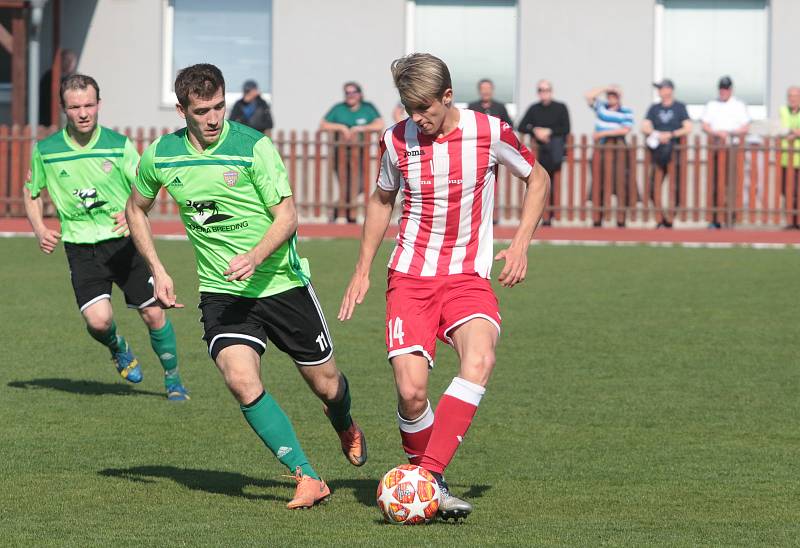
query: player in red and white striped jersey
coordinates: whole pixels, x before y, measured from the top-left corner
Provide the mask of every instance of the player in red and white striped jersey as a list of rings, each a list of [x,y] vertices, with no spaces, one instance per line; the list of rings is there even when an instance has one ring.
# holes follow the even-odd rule
[[[369,289],[369,270],[387,228],[398,192],[403,192],[403,207],[397,244],[389,262],[386,325],[386,343],[398,391],[398,417],[402,442],[410,461],[431,471],[444,489],[440,514],[444,519],[466,517],[472,505],[451,495],[441,477],[469,427],[493,368],[501,321],[496,298],[489,282],[493,259],[505,262],[497,281],[509,288],[524,280],[527,269],[527,249],[543,211],[549,186],[549,176],[518,139],[509,125],[495,117],[454,107],[450,72],[441,60],[429,54],[413,54],[392,62],[392,73],[402,101],[411,117],[386,130],[381,141],[382,158],[377,186],[368,203],[359,260],[340,307],[339,320],[348,320]],[[493,216],[496,169],[501,163],[527,185],[520,223],[510,246],[493,257]],[[460,370],[432,412],[427,393],[429,369],[433,367],[437,337],[453,346],[460,358]]]

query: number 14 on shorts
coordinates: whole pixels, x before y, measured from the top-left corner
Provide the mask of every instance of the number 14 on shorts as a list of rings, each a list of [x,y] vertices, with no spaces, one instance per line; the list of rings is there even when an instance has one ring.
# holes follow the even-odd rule
[[[388,332],[389,348],[393,348],[396,340],[400,347],[404,344],[404,339],[403,322],[401,318],[395,317],[394,319],[390,319],[387,326]]]

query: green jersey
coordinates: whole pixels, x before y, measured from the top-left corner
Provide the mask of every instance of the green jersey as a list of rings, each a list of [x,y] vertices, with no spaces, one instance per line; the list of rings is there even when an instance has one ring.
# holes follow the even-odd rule
[[[46,188],[57,209],[63,241],[73,243],[94,243],[124,236],[112,230],[116,223],[113,214],[123,212],[135,177],[135,172],[139,157],[135,147],[127,137],[104,127],[98,126],[90,142],[83,148],[74,142],[65,129],[37,143],[33,149],[31,168],[26,186],[34,199],[39,196],[42,189]]]
[[[161,137],[151,144],[143,154],[135,184],[138,191],[147,198],[155,197],[160,187],[164,186],[177,203],[188,236],[194,248],[201,291],[232,294],[248,297],[262,297],[280,293],[308,283],[308,262],[300,259],[296,250],[295,234],[255,269],[255,273],[247,280],[229,282],[223,273],[234,256],[248,252],[261,240],[274,221],[269,209],[292,195],[285,167],[277,151],[268,137],[239,123],[226,121],[217,143],[200,153],[190,142],[186,128]]]

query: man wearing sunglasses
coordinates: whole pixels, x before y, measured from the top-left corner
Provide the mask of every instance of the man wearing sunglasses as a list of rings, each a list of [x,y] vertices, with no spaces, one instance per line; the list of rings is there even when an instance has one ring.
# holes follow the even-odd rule
[[[324,117],[320,124],[320,130],[331,132],[337,145],[334,151],[334,171],[338,179],[338,189],[339,193],[337,206],[334,210],[333,221],[339,223],[356,222],[355,213],[349,206],[352,198],[358,194],[358,189],[353,192],[353,187],[361,183],[358,188],[363,188],[362,174],[364,133],[377,132],[383,130],[384,124],[376,107],[371,103],[363,100],[363,94],[360,85],[352,81],[344,84],[344,101],[333,106]],[[338,149],[343,145],[343,152]]]

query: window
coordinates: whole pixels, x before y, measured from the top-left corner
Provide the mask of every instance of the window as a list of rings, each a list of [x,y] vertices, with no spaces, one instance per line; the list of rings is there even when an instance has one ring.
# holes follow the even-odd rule
[[[231,100],[241,95],[241,86],[245,80],[252,79],[257,82],[261,91],[267,94],[271,91],[272,59],[272,0],[181,0],[164,0],[163,102],[174,105],[175,99],[173,88],[174,79],[180,68],[202,62],[212,63],[219,67],[225,76],[227,90],[226,97]]]
[[[432,53],[446,62],[450,70],[457,102],[465,103],[477,100],[477,82],[483,78],[490,78],[495,84],[495,100],[504,103],[514,103],[517,66],[517,30],[518,14],[515,0],[417,0],[408,2],[408,21],[407,50]]]
[[[734,94],[750,106],[754,118],[765,117],[766,113],[768,50],[768,21],[766,0],[659,0],[656,15],[656,78],[667,77],[675,81],[677,98],[691,106],[700,105],[715,97],[718,79],[725,75],[731,76],[734,84]]]

